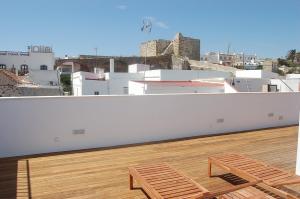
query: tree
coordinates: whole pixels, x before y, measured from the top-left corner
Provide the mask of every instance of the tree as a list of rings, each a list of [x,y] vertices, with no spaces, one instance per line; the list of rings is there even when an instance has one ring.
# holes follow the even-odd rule
[[[293,49],[289,51],[286,57],[287,61],[288,60],[294,61],[296,57],[296,49]]]
[[[62,79],[60,79],[63,89],[64,92],[70,92],[71,94],[71,75],[61,75],[60,78]]]

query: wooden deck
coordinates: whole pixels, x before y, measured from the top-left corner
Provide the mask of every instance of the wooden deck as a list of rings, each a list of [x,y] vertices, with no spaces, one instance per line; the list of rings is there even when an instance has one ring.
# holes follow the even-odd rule
[[[226,135],[191,139],[185,140],[110,149],[102,149],[27,157],[0,159],[0,198],[25,198],[58,199],[63,198],[84,199],[88,198],[109,199],[109,198],[116,199],[142,199],[147,198],[143,192],[139,189],[129,191],[128,172],[127,167],[143,163],[167,162],[175,168],[178,169],[209,190],[213,190],[232,185],[223,179],[229,178],[225,175],[209,179],[207,175],[207,156],[223,152],[235,152],[245,154],[291,172],[295,172],[296,160],[296,151],[298,127],[286,127],[282,128],[270,129]],[[300,185],[287,187],[288,190],[293,191],[300,192]],[[218,170],[214,169],[214,173],[223,174]]]

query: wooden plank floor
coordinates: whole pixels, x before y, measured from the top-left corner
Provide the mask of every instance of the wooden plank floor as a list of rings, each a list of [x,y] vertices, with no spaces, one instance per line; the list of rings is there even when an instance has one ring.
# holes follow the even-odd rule
[[[210,179],[207,176],[207,156],[223,152],[238,152],[263,161],[291,172],[295,172],[296,160],[296,151],[298,127],[286,127],[282,128],[270,129],[226,135],[191,139],[178,141],[160,143],[110,149],[89,150],[70,153],[52,154],[38,156],[0,159],[0,198],[26,198],[57,199],[64,198],[83,199],[90,198],[107,199],[111,198],[116,199],[142,199],[147,198],[143,192],[139,189],[131,191],[128,188],[128,174],[127,167],[143,163],[167,162],[207,188],[209,190],[213,190],[232,185],[218,177]],[[300,192],[300,185],[288,187],[288,189]],[[221,174],[220,170],[214,170],[215,173]]]

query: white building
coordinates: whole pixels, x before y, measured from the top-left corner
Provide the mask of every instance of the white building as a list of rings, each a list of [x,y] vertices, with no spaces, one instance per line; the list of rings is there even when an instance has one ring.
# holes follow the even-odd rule
[[[224,65],[231,66],[233,64],[234,60],[234,56],[233,54],[229,54],[217,52],[210,52],[206,54],[202,59],[203,61],[207,61],[211,63]]]
[[[257,68],[260,64],[257,58],[256,54],[250,54],[240,53],[236,53],[238,54],[234,54],[234,65],[237,66],[243,66],[245,70],[246,69],[249,70],[253,70],[257,69]]]
[[[129,94],[132,95],[156,94],[162,94],[169,93],[167,94],[176,93],[224,93],[224,84],[222,83],[217,82],[187,81],[129,81]]]
[[[133,65],[129,65],[128,68],[128,73],[136,73],[145,71],[150,70],[150,66],[149,65],[141,64],[131,64]]]
[[[119,95],[128,94],[128,84],[129,80],[143,80],[144,78],[143,73],[99,73],[101,74],[80,71],[80,72],[73,73],[73,92],[75,96],[88,95]]]
[[[235,77],[240,78],[261,78],[266,79],[277,78],[280,76],[276,73],[270,72],[269,71],[259,70],[240,70],[235,72]]]
[[[7,51],[0,51],[0,69],[5,69],[13,72],[19,75],[24,75],[24,78],[31,82],[36,86],[48,88],[55,89],[59,90],[59,76],[56,70],[54,70],[55,59],[54,54],[51,47],[43,46],[29,46],[27,52]],[[48,94],[51,95],[51,93]]]
[[[226,93],[245,92],[263,92],[266,86],[270,84],[270,80],[269,79],[257,78],[234,78],[232,79],[227,81],[227,86],[225,86],[225,91]],[[267,92],[266,90],[265,92]]]
[[[25,77],[32,82],[37,85],[44,86],[59,86],[59,81],[60,75],[58,71],[54,70],[31,70],[30,68],[29,72]]]
[[[41,46],[29,46],[27,52],[5,51],[0,51],[0,69],[13,69],[21,71],[20,72],[26,73],[30,70],[28,69],[35,70],[52,70],[54,69],[55,59],[54,54],[51,47]]]
[[[208,52],[203,58],[202,56],[202,61],[207,61],[211,63],[224,65],[229,66],[243,66],[245,70],[246,69],[249,70],[253,70],[257,68],[259,66],[259,62],[257,59],[257,58],[256,54],[250,55],[252,54],[238,53],[232,53],[232,54],[216,52]]]
[[[300,79],[270,79],[270,83],[273,85],[276,85],[278,91],[281,92],[296,92],[300,91]]]
[[[129,66],[131,73],[115,73],[113,72],[97,74],[96,73],[80,72],[73,73],[73,92],[75,96],[88,95],[110,95],[133,94],[141,94],[141,92],[129,92],[129,80],[133,82],[130,85],[135,85],[134,82],[138,85],[142,81],[148,82],[148,84],[152,86],[153,90],[149,90],[143,93],[142,94],[152,93],[159,93],[155,91],[159,88],[151,82],[153,81],[160,82],[160,86],[164,87],[164,90],[161,90],[161,93],[165,92],[166,93],[176,93],[176,92],[180,93],[185,92],[185,93],[206,92],[205,89],[208,92],[224,92],[224,89],[213,87],[208,86],[208,88],[205,88],[204,84],[196,83],[190,83],[187,81],[202,79],[218,78],[225,79],[231,77],[231,73],[229,72],[196,70],[152,70],[142,71],[142,69],[148,69],[149,67],[142,65],[133,65]],[[186,84],[183,86],[178,84],[169,84],[161,83],[164,81],[184,81],[180,84]],[[218,85],[219,87],[223,87],[223,85]],[[112,67],[110,71],[114,71]],[[177,86],[179,88],[174,88]],[[200,87],[196,89],[195,87]]]
[[[234,78],[226,80],[228,84],[233,87],[236,92],[298,92],[300,87],[300,79],[284,79],[277,74],[272,72],[260,70],[243,70],[239,71],[236,71],[236,74]],[[226,93],[228,90],[226,86],[225,91]],[[233,92],[235,91],[231,91],[229,88],[229,92]]]
[[[200,79],[221,78],[229,78],[232,76],[230,72],[217,71],[209,70],[172,70],[160,69],[158,70],[153,70],[145,71],[145,80],[148,81],[176,81],[186,81]]]
[[[287,74],[286,77],[286,79],[300,79],[300,74]]]

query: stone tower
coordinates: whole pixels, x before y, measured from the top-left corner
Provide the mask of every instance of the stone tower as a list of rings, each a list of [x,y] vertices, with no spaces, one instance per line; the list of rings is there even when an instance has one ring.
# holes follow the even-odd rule
[[[140,48],[140,52],[141,56],[156,56],[169,54],[170,55],[175,55],[176,57],[187,58],[194,60],[200,60],[200,41],[201,40],[188,37],[184,37],[181,33],[177,33],[175,36],[174,40],[170,41],[171,40],[163,40],[159,39],[159,40],[148,41],[141,44]]]

